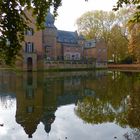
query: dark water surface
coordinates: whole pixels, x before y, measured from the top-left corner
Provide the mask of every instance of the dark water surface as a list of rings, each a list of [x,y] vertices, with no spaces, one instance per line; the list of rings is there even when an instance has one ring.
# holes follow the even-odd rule
[[[26,140],[30,139],[37,140],[104,140],[140,140],[140,73],[107,71],[85,72],[78,72],[40,73],[17,73],[5,71],[0,71],[0,140]]]

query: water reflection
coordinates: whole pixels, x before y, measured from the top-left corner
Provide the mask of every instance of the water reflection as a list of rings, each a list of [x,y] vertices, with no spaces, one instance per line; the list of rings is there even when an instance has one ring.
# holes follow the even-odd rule
[[[38,89],[37,86],[37,79],[36,75],[33,75],[33,73],[27,73],[27,75],[25,76],[23,76],[23,82],[24,87],[20,89],[19,87],[19,91],[16,94],[17,103],[16,116],[16,122],[20,124],[24,129],[26,133],[29,137],[30,138],[32,138],[32,134],[36,131],[37,127],[38,124],[40,123],[43,111],[42,109],[43,105],[43,89],[41,88]]]
[[[44,131],[49,134],[52,130],[52,124],[59,118],[56,114],[57,110],[63,106],[70,105],[74,105],[72,107],[75,115],[87,124],[95,124],[114,123],[123,128],[130,127],[132,132],[126,132],[122,135],[124,139],[131,139],[136,140],[140,139],[140,93],[140,73],[129,73],[111,72],[103,71],[91,72],[55,73],[22,73],[16,74],[12,72],[0,71],[0,99],[1,105],[4,109],[8,108],[12,108],[12,102],[16,97],[16,106],[15,119],[17,124],[20,124],[29,138],[33,138],[33,134],[36,132],[38,127],[40,123],[44,125]],[[66,112],[69,114],[63,114],[64,116],[71,115],[71,112]],[[113,139],[118,138],[114,136]],[[77,131],[72,133],[78,133]]]

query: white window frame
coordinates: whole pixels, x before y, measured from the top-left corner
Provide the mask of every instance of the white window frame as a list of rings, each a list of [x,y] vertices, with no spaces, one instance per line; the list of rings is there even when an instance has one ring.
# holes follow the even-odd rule
[[[29,53],[33,53],[34,51],[34,43],[32,42],[26,42],[25,51],[25,52]]]

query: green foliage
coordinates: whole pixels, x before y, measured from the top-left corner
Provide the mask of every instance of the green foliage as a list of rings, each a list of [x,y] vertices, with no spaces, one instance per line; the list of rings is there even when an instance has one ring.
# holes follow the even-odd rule
[[[124,7],[124,5],[128,7],[132,7],[133,9],[133,11],[135,11],[133,18],[131,18],[130,22],[132,22],[139,23],[140,21],[140,1],[138,0],[118,0],[116,6],[112,9],[116,11],[123,7]]]
[[[132,56],[127,56],[121,60],[120,63],[125,64],[132,64],[133,60]]]
[[[47,13],[47,12],[51,5],[52,6],[54,7],[54,14],[56,17],[57,13],[57,9],[61,4],[61,0],[30,0],[32,1],[26,0],[0,0],[0,63],[8,64],[9,65],[14,64],[15,60],[21,49],[21,42],[24,41],[24,33],[27,28],[28,28],[27,24],[29,21],[29,20],[25,14],[24,11],[25,8],[30,9],[32,9],[34,15],[35,14],[36,16],[36,24],[39,30],[40,29],[43,27],[43,22]]]
[[[107,122],[112,122],[114,121],[115,113],[110,109],[112,108],[109,108],[107,104],[106,104],[100,100],[95,98],[95,99],[91,97],[85,97],[82,102],[78,102],[77,107],[76,109],[75,107],[75,113],[82,119],[86,122],[89,123],[95,124]]]
[[[138,62],[136,63],[140,63],[140,52],[139,54],[140,50],[140,24],[138,23],[129,23],[129,31],[130,35],[129,40],[129,51],[131,55],[132,57],[133,55],[133,61]]]
[[[114,25],[111,30],[109,43],[108,48],[108,52],[110,56],[109,56],[111,60],[112,54],[114,55],[114,58],[113,58],[116,64],[117,63],[119,62],[126,57],[127,54],[128,56],[128,41],[125,35],[125,33],[123,33],[122,27],[118,26],[119,25]]]
[[[77,20],[77,24],[79,33],[83,34],[86,38],[91,39],[97,38],[102,39],[105,41],[106,45],[108,48],[108,59],[111,60],[115,60],[115,62],[118,62],[126,57],[127,54],[128,56],[128,32],[127,23],[132,14],[133,13],[128,10],[130,9],[122,9],[115,13],[112,11],[113,12],[99,11],[94,11],[88,12],[84,14],[78,19]],[[114,56],[114,58],[111,57]]]
[[[139,73],[135,73],[127,72],[122,73],[115,71],[111,72],[106,78],[105,76],[99,79],[98,79],[94,82],[91,80],[86,80],[88,86],[88,82],[91,84],[91,81],[94,83],[94,87],[90,86],[94,90],[95,94],[92,96],[86,96],[82,99],[78,101],[77,105],[75,108],[75,114],[85,122],[87,123],[96,124],[110,122],[114,122],[118,124],[123,127],[129,126],[133,128],[140,128],[140,110],[139,112],[140,105],[140,96],[139,92],[140,88],[140,77]]]
[[[104,38],[104,40],[107,40],[108,32],[110,31],[111,27],[115,21],[115,16],[114,12],[99,11],[97,10],[95,11],[91,11],[84,14],[79,18],[78,18],[76,23],[78,27],[78,32],[84,35],[86,38],[91,39],[96,38],[94,37],[100,38]]]

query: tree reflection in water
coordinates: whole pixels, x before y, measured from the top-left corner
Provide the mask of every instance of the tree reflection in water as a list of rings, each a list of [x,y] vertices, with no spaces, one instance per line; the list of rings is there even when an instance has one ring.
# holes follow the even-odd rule
[[[129,140],[139,140],[140,138],[140,74],[132,73],[127,73],[113,72],[113,76],[112,74],[106,79],[98,79],[94,84],[94,89],[95,95],[93,96],[87,96],[78,102],[75,108],[75,114],[85,122],[87,123],[96,124],[108,122],[114,122],[118,124],[123,127],[131,126],[129,127],[133,128],[133,130],[130,134],[129,132],[124,135],[125,138]],[[92,87],[89,89],[93,90]],[[106,85],[106,86],[103,87],[103,85]]]
[[[37,128],[37,127],[40,122],[44,125],[44,129],[48,134],[51,130],[51,126],[55,121],[55,113],[58,107],[64,105],[71,104],[75,104],[75,108],[74,111],[76,115],[86,123],[95,124],[99,124],[109,122],[113,122],[123,127],[130,127],[134,130],[130,133],[127,133],[123,136],[127,139],[138,140],[140,139],[140,73],[122,73],[114,71],[115,72],[106,72],[98,71],[96,72],[83,72],[82,74],[76,73],[55,73],[51,74],[47,73],[27,73],[16,76],[12,74],[5,73],[4,78],[0,73],[0,92],[1,104],[8,106],[7,97],[16,98],[17,102],[16,115],[16,119],[17,123],[21,125],[30,139]],[[2,93],[6,93],[9,95],[4,97]],[[8,92],[11,91],[11,93]],[[12,104],[9,105],[12,106]]]

